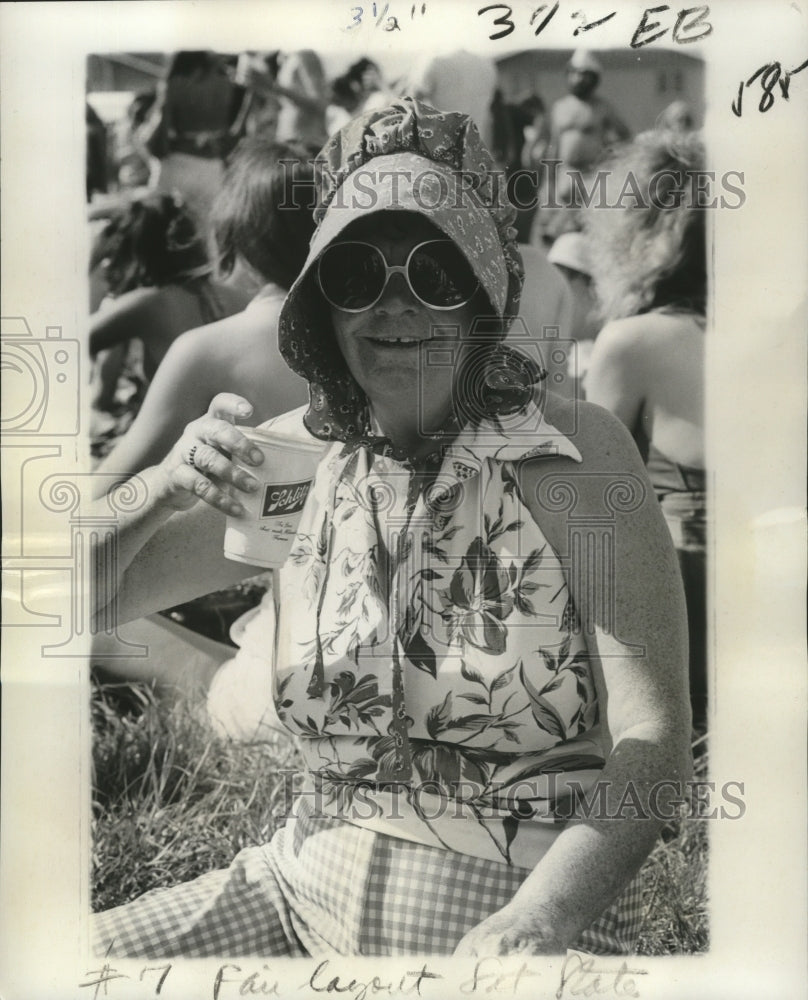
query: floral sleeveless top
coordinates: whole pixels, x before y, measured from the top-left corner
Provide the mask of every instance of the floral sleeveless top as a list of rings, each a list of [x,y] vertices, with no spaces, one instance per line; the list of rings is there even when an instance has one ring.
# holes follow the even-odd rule
[[[533,867],[557,836],[570,779],[589,789],[603,765],[596,695],[585,643],[560,562],[525,505],[517,484],[516,463],[527,458],[559,454],[579,463],[579,452],[535,410],[521,415],[521,434],[510,436],[493,422],[467,428],[432,459],[432,468],[418,469],[391,456],[389,445],[332,445],[321,462],[289,557],[281,572],[273,695],[279,718],[300,742],[309,773],[303,794],[315,796],[315,808],[387,834],[524,867]],[[525,446],[525,418],[535,417],[531,446]]]

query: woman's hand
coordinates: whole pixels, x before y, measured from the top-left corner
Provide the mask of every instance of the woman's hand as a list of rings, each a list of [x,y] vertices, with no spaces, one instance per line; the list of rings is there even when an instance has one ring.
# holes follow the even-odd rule
[[[511,903],[492,914],[464,935],[456,947],[454,954],[460,956],[481,956],[518,954],[535,955],[553,955],[562,954],[567,950],[549,928],[543,926]]]
[[[253,406],[243,397],[230,393],[219,393],[212,401],[205,415],[188,424],[180,438],[158,467],[158,502],[177,511],[189,509],[200,499],[226,514],[237,516],[245,511],[235,492],[253,493],[261,487],[258,480],[236,464],[236,460],[248,466],[259,466],[263,461],[263,455],[235,425],[236,419],[247,419],[253,412]]]

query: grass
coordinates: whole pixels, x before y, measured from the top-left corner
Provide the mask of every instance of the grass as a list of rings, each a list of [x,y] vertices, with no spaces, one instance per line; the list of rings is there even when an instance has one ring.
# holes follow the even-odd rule
[[[218,739],[186,703],[160,704],[144,686],[95,684],[93,692],[93,825],[92,904],[95,911],[122,904],[153,888],[181,883],[216,868],[226,867],[240,848],[266,841],[283,822],[291,795],[289,774],[300,766],[293,743],[281,737],[273,744],[242,745]],[[695,818],[678,818],[668,823],[643,869],[645,919],[637,953],[663,955],[706,951],[709,941],[706,891],[708,822]],[[696,776],[707,776],[706,739],[695,744]]]
[[[676,954],[693,954],[707,951],[709,947],[709,925],[707,890],[709,822],[696,816],[686,816],[666,824],[657,844],[642,868],[645,918],[637,947],[637,954],[657,956]],[[707,779],[709,761],[705,736],[694,741],[694,779]],[[696,812],[705,811],[703,804]]]
[[[268,840],[284,819],[291,792],[284,772],[299,770],[296,752],[291,742],[279,737],[277,744],[242,745],[216,738],[186,703],[167,706],[155,700],[146,687],[112,685],[93,688],[92,903],[94,911],[128,902],[149,889],[181,883],[213,869],[227,866],[240,848]]]

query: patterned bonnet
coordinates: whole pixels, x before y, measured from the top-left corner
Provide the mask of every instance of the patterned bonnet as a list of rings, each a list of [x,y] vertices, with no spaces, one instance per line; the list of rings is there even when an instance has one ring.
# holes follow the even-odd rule
[[[388,210],[416,212],[425,217],[457,245],[471,266],[494,312],[480,323],[482,349],[477,350],[470,395],[474,396],[480,420],[518,411],[527,403],[543,374],[532,361],[500,343],[517,312],[524,273],[513,227],[515,212],[505,193],[505,179],[482,142],[476,125],[465,113],[441,112],[412,98],[403,98],[386,107],[357,116],[330,138],[315,161],[316,227],[305,266],[286,297],[279,321],[279,350],[290,368],[310,383],[310,405],[304,420],[308,428],[316,437],[352,442],[368,434],[367,400],[344,362],[332,330],[330,312],[316,282],[315,265],[322,252],[353,222],[375,212]]]

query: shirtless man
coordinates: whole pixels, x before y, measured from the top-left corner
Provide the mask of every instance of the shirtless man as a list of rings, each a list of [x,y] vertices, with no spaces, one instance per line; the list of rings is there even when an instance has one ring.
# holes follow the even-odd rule
[[[567,66],[567,80],[569,93],[553,104],[551,115],[551,149],[564,167],[587,171],[596,165],[606,147],[611,143],[629,138],[629,130],[609,103],[595,94],[603,70],[599,62],[589,51],[576,50]]]
[[[541,204],[565,208],[544,208],[536,218],[540,232],[539,241],[551,244],[560,233],[579,228],[575,210],[567,207],[574,189],[570,174],[579,173],[585,177],[593,170],[611,144],[629,139],[630,131],[611,105],[595,93],[602,73],[601,64],[591,52],[580,49],[573,53],[567,67],[568,94],[554,103],[551,110],[551,136],[547,159],[560,161],[556,172],[550,174],[545,198]]]

